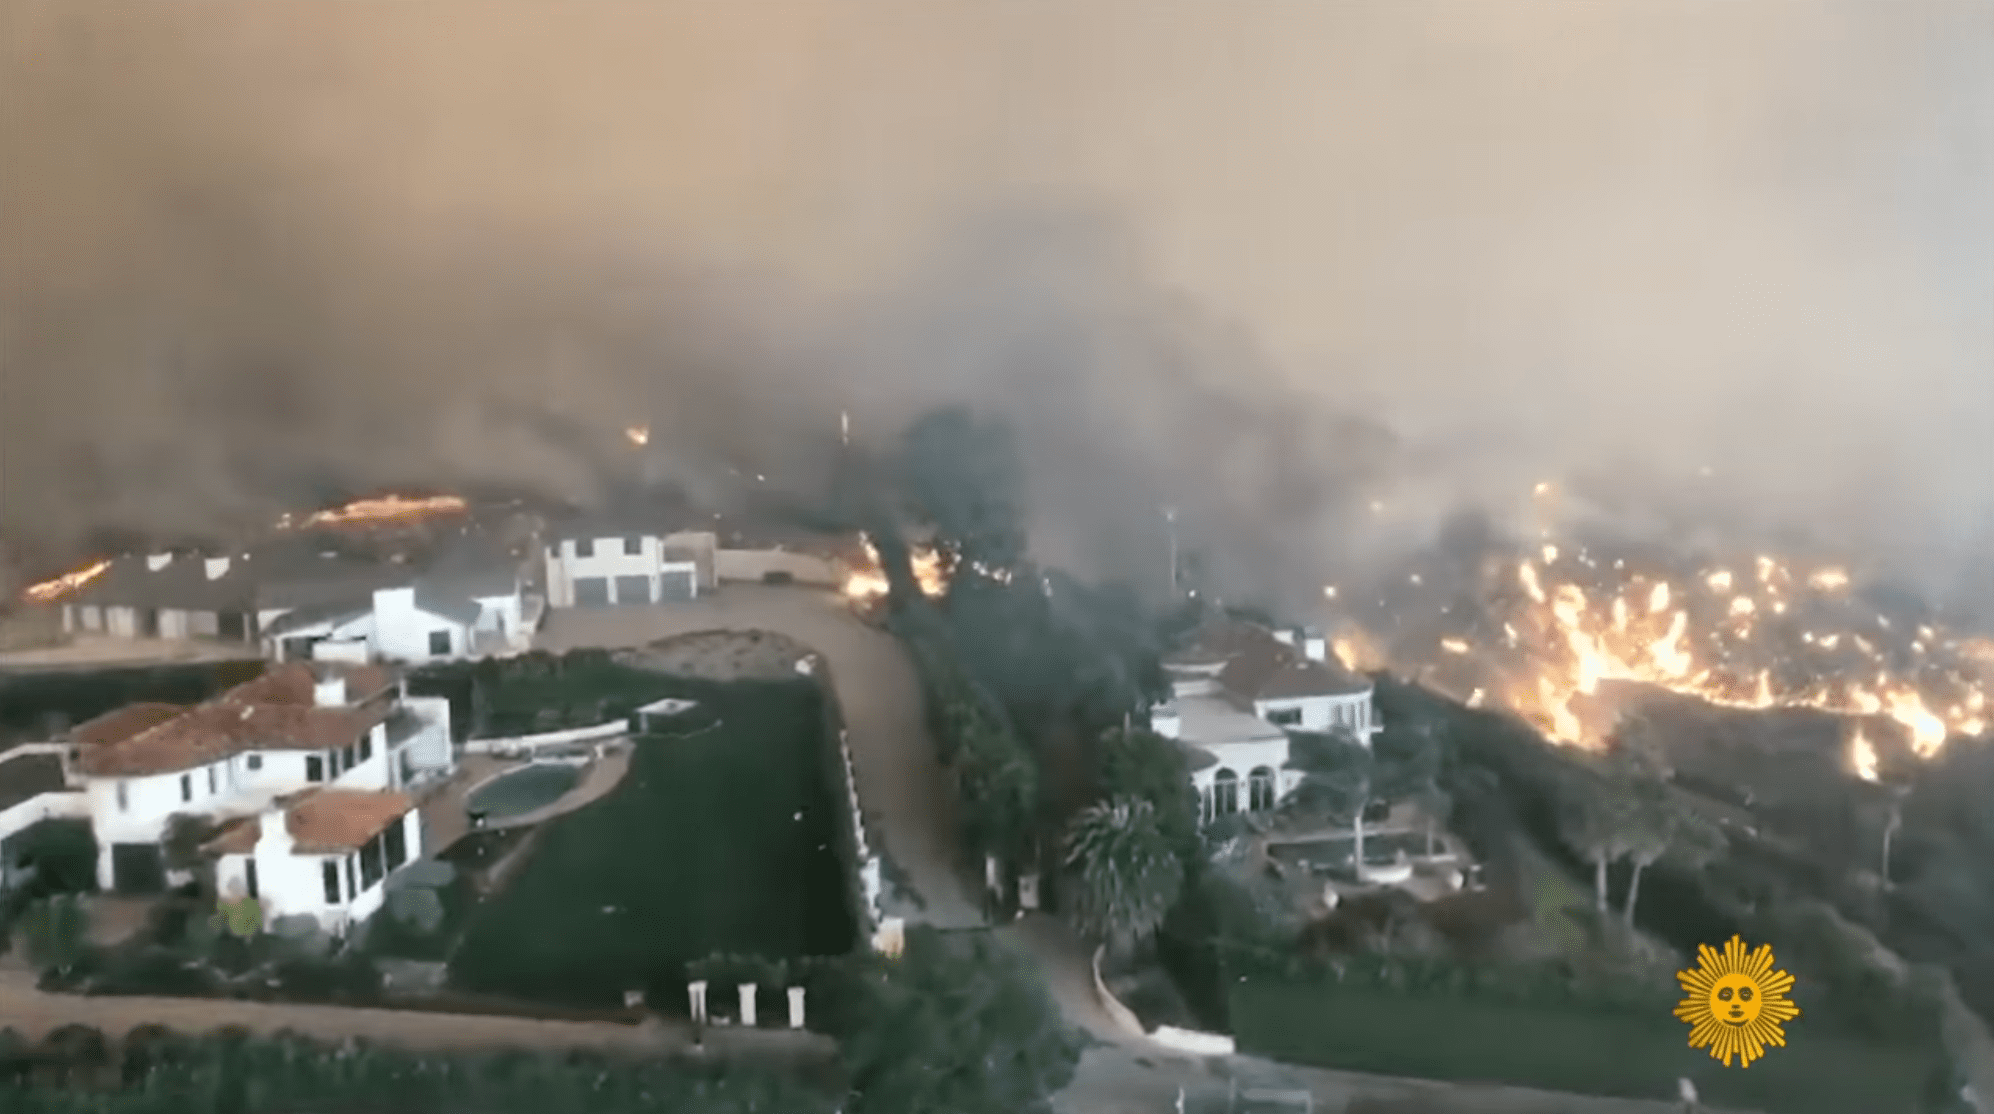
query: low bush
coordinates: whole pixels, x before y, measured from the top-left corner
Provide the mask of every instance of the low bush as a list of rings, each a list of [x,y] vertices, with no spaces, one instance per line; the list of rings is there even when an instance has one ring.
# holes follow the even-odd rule
[[[101,971],[83,983],[83,987],[89,994],[143,996],[208,996],[218,991],[219,979],[204,963],[188,959],[184,954],[164,948],[153,946],[115,953],[108,957]]]

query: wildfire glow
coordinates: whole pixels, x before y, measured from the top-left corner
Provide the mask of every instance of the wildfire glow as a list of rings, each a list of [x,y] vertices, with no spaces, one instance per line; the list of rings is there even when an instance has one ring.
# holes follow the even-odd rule
[[[1989,728],[1986,689],[1994,680],[1994,646],[1960,637],[1933,624],[1896,624],[1848,592],[1849,575],[1838,567],[1797,571],[1773,556],[1750,557],[1729,569],[1717,566],[1663,573],[1632,558],[1610,559],[1570,545],[1546,545],[1489,567],[1464,608],[1459,584],[1439,584],[1431,597],[1380,599],[1375,632],[1399,631],[1381,643],[1346,635],[1337,640],[1338,657],[1351,667],[1396,668],[1463,698],[1472,693],[1530,719],[1558,743],[1598,748],[1619,716],[1611,700],[1593,699],[1609,681],[1654,686],[1721,706],[1754,709],[1792,707],[1893,721],[1918,756],[1931,757],[1954,735],[1978,736]],[[1874,748],[1858,734],[1850,744],[1852,769],[1866,778]]]
[[[856,601],[869,601],[885,597],[890,592],[890,584],[884,572],[879,554],[869,537],[861,534],[861,542],[867,561],[866,566],[849,571],[842,591],[847,598]],[[914,547],[910,553],[910,563],[916,580],[925,596],[935,599],[944,596],[948,588],[940,554],[926,547]]]
[[[111,560],[100,560],[90,565],[52,579],[28,586],[23,590],[22,598],[32,603],[49,603],[58,600],[100,576],[112,566]]]
[[[650,430],[648,425],[636,425],[628,427],[624,430],[625,437],[633,446],[642,447],[648,444],[650,437]]]
[[[411,522],[434,516],[464,513],[468,508],[466,501],[460,497],[445,495],[423,497],[408,497],[391,494],[384,496],[355,500],[342,506],[320,511],[301,518],[287,514],[281,517],[275,526],[281,530],[327,526],[376,525]]]

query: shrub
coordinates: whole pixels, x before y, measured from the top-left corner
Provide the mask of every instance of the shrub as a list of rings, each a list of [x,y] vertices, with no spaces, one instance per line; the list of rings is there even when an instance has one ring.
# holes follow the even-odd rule
[[[75,896],[59,894],[42,900],[29,907],[22,920],[21,928],[28,958],[35,966],[64,973],[76,965],[89,948],[87,937],[89,921],[87,908]]]
[[[190,961],[181,954],[162,947],[145,947],[109,956],[101,972],[86,983],[89,994],[155,996],[205,996],[214,993],[216,981],[212,973],[198,961]]]
[[[364,1002],[378,998],[381,986],[381,973],[369,958],[358,954],[351,954],[334,960],[294,958],[279,961],[271,973],[279,992],[287,1000],[303,1002]]]
[[[440,930],[444,920],[445,912],[442,900],[433,889],[411,888],[389,893],[386,902],[386,911],[402,927],[420,936],[429,936]]]

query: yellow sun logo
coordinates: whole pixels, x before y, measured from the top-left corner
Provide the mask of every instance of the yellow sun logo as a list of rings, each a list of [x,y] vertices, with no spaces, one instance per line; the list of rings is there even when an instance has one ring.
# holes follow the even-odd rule
[[[1708,1048],[1710,1056],[1728,1067],[1735,1056],[1743,1068],[1763,1056],[1766,1045],[1786,1046],[1782,1024],[1801,1015],[1799,1008],[1785,997],[1795,981],[1787,972],[1774,970],[1771,945],[1764,945],[1749,953],[1740,937],[1734,935],[1725,945],[1722,953],[1707,945],[1699,945],[1699,966],[1677,973],[1677,979],[1687,995],[1674,1010],[1675,1017],[1691,1025],[1689,1048]]]

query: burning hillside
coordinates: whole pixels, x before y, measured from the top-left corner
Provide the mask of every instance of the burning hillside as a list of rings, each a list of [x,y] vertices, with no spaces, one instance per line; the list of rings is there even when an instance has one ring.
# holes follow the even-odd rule
[[[373,530],[406,528],[446,518],[457,518],[468,514],[472,508],[466,499],[453,495],[412,496],[391,493],[354,500],[315,512],[281,515],[272,525],[279,533],[301,533],[312,530]],[[57,602],[105,573],[112,565],[110,558],[98,558],[67,573],[24,587],[19,598],[28,604],[48,604]]]
[[[1764,554],[1729,562],[1685,562],[1631,548],[1545,544],[1535,553],[1488,550],[1471,562],[1429,561],[1342,610],[1348,622],[1336,649],[1351,667],[1392,667],[1469,703],[1502,705],[1530,720],[1558,743],[1598,747],[1618,714],[1601,687],[1613,681],[1653,686],[1729,708],[1797,707],[1896,723],[1917,755],[1930,757],[1953,735],[1976,736],[1988,729],[1986,691],[1994,665],[1994,643],[1953,633],[1914,607],[1885,607],[1852,590],[1848,573],[1832,566],[1798,567]],[[1873,777],[1874,752],[1856,724],[1850,743],[1852,768]]]
[[[453,495],[407,496],[391,493],[352,501],[342,505],[301,516],[288,514],[281,516],[275,525],[278,530],[308,529],[330,527],[376,527],[406,525],[438,517],[462,515],[470,509],[466,499]]]

